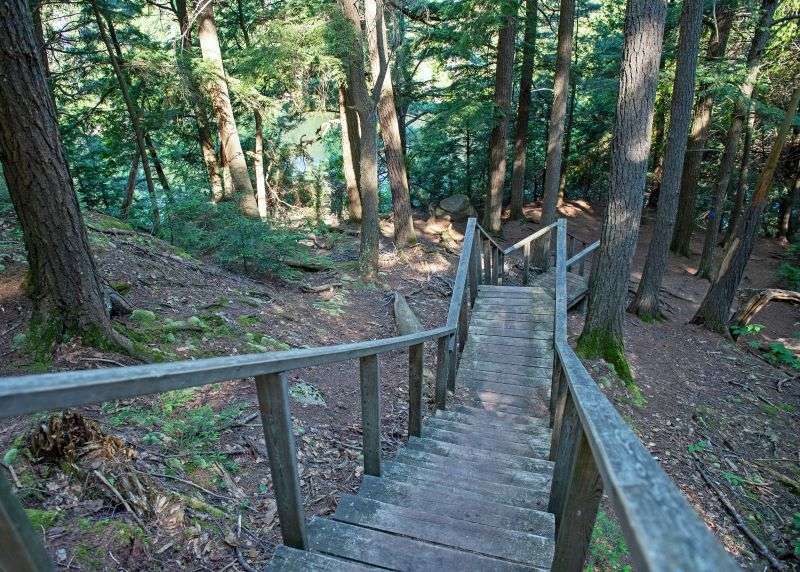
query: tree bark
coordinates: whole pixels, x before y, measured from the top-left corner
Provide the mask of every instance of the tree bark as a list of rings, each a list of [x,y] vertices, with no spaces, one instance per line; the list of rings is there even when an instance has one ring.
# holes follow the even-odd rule
[[[771,151],[754,192],[744,224],[732,241],[725,254],[718,275],[713,281],[703,301],[692,319],[692,323],[701,324],[710,330],[725,334],[728,332],[730,309],[751,253],[756,238],[760,220],[767,203],[769,190],[772,183],[782,150],[794,119],[800,100],[800,86],[796,86],[773,144]]]
[[[357,115],[352,109],[348,109],[349,99],[345,84],[341,83],[339,87],[339,110],[343,166],[343,170],[348,200],[348,217],[351,222],[361,222],[362,210],[358,186],[358,125]]]
[[[411,214],[410,194],[393,88],[382,0],[365,0],[365,22],[370,58],[371,73],[377,98],[377,108],[381,137],[384,143],[384,151],[392,197],[394,235],[395,247],[402,248],[416,242],[416,235]]]
[[[210,123],[207,110],[198,83],[191,65],[190,54],[192,49],[191,32],[191,25],[189,19],[186,0],[176,0],[175,4],[181,38],[179,46],[176,50],[177,65],[194,112],[197,129],[198,139],[209,180],[212,201],[216,203],[223,199],[223,184],[214,144],[211,133]]]
[[[377,276],[379,257],[378,181],[377,162],[377,116],[375,99],[379,93],[367,90],[363,58],[365,41],[361,29],[361,18],[355,0],[337,0],[345,18],[349,23],[349,52],[345,66],[348,72],[348,91],[352,94],[360,125],[359,150],[359,181],[362,210],[359,267],[362,278],[366,280],[374,280]]]
[[[129,210],[133,202],[138,175],[140,157],[137,151],[133,156],[127,181],[125,197],[120,209],[120,218],[127,220],[129,216]]]
[[[665,95],[662,93],[660,98],[657,92],[656,110],[654,120],[655,128],[654,126],[653,161],[653,174],[651,184],[651,188],[646,205],[648,209],[657,209],[659,198],[663,177],[665,144],[666,134],[666,105],[663,100]]]
[[[90,0],[101,39],[105,46],[126,107],[133,130],[136,144],[140,157],[151,204],[152,233],[157,234],[160,230],[160,215],[157,197],[148,159],[143,128],[141,124],[141,112],[136,103],[130,94],[129,81],[123,69],[119,56],[119,47],[115,49],[108,32],[104,18],[95,0]]]
[[[490,135],[489,152],[488,182],[484,218],[484,223],[489,232],[499,233],[501,229],[501,222],[503,191],[506,172],[507,136],[511,102],[516,30],[516,15],[513,9],[514,3],[502,3],[503,9],[498,37],[495,79],[493,128]]]
[[[258,207],[259,215],[262,220],[266,220],[268,212],[268,208],[266,192],[265,176],[263,162],[263,121],[261,111],[257,109],[254,112],[255,129],[254,146],[254,155],[253,159],[254,171],[256,182],[256,198]]]
[[[575,28],[573,44],[573,61],[570,72],[570,93],[567,111],[566,125],[564,139],[564,145],[559,180],[559,192],[557,204],[557,208],[563,205],[566,195],[566,176],[571,149],[576,101],[576,90],[577,86],[576,73],[578,62],[578,45],[579,21],[576,3],[575,24]]]
[[[145,132],[144,134],[145,142],[147,148],[158,178],[159,183],[167,196],[171,195],[171,188],[154,144],[149,133]]]
[[[625,302],[628,286],[631,262],[637,243],[652,133],[653,112],[666,12],[666,0],[627,0],[620,81],[612,148],[611,186],[590,286],[589,304],[584,328],[578,342],[578,349],[586,355],[601,357],[613,364],[621,378],[631,380],[632,376],[624,356],[623,330]]]
[[[763,0],[760,16],[747,57],[746,74],[740,88],[740,94],[735,103],[730,125],[725,138],[723,157],[719,166],[719,178],[716,185],[713,205],[709,213],[705,234],[703,249],[697,272],[698,277],[711,278],[713,270],[721,217],[725,199],[733,172],[744,120],[750,106],[750,101],[761,66],[763,52],[769,38],[773,15],[780,0]]]
[[[132,344],[112,329],[104,289],[93,258],[60,137],[55,108],[47,80],[47,74],[36,39],[30,12],[26,0],[4,0],[0,5],[0,19],[4,31],[0,36],[0,124],[0,156],[11,199],[22,229],[29,263],[27,289],[33,303],[33,313],[28,338],[28,344],[37,344],[36,351],[49,353],[52,344],[68,334],[81,334],[85,343],[112,343],[132,352]]]
[[[545,225],[554,222],[556,218],[559,193],[560,174],[561,170],[567,101],[569,91],[575,9],[575,0],[561,0],[553,93],[553,98],[550,113],[545,169],[541,223]],[[536,267],[544,268],[548,267],[549,237],[539,241],[534,255]]]
[[[696,105],[682,172],[678,214],[670,248],[674,252],[688,257],[691,253],[690,247],[695,225],[695,206],[698,181],[706,143],[710,128],[714,101],[713,86],[711,82],[704,82],[699,89],[700,97]],[[705,59],[708,63],[719,61],[724,57],[733,22],[738,1],[732,0],[719,6],[716,25],[709,42]]]
[[[755,114],[752,109],[748,115],[748,123],[745,129],[741,163],[738,176],[734,201],[724,243],[727,248],[732,237],[735,235],[737,226],[740,222],[741,215],[744,208],[747,190],[749,186],[750,166],[751,162],[752,136],[754,129]]]
[[[526,165],[527,145],[532,87],[532,76],[535,62],[538,12],[538,0],[526,0],[526,13],[522,65],[520,75],[520,88],[514,142],[514,157],[512,173],[510,212],[512,219],[521,219],[523,215],[523,205]]]
[[[684,160],[694,95],[696,71],[704,4],[704,0],[684,0],[681,18],[676,70],[673,85],[668,138],[663,156],[663,176],[660,187],[656,220],[641,280],[629,310],[645,319],[659,318],[659,292],[668,261],[669,240],[672,235],[678,204],[679,186]]]
[[[254,218],[260,216],[241,143],[231,103],[213,11],[213,0],[205,2],[197,18],[198,34],[202,56],[213,68],[214,77],[208,83],[209,94],[217,120],[224,164],[230,171],[230,175],[241,212],[246,216]]]

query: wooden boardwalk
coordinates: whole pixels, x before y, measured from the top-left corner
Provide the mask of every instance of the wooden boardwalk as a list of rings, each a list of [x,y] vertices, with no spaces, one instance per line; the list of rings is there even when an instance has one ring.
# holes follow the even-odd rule
[[[280,546],[268,570],[464,570],[497,571],[550,570],[554,549],[554,516],[547,512],[553,464],[548,459],[552,434],[548,426],[550,381],[552,375],[554,302],[544,287],[480,286],[470,322],[467,341],[458,368],[456,386],[468,388],[470,404],[438,412],[424,422],[421,439],[413,436],[392,461],[383,464],[381,477],[365,475],[357,496],[344,494],[335,513],[329,518],[312,518],[308,525],[308,552]]]

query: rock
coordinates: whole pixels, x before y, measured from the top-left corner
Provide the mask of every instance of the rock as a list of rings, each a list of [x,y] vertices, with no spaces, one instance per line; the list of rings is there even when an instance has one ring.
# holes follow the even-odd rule
[[[452,220],[457,221],[464,220],[477,214],[469,199],[466,195],[456,194],[441,200],[435,211],[436,217],[442,217],[449,216]]]
[[[419,320],[407,303],[403,295],[396,292],[394,302],[394,314],[397,330],[399,335],[406,335],[418,332],[424,329]]]

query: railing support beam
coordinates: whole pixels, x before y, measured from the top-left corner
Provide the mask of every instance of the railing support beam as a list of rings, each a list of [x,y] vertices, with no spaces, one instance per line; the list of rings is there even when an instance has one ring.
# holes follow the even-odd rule
[[[25,512],[12,491],[10,484],[0,469],[0,570],[19,572],[42,572],[54,570],[42,544],[39,533],[34,530]]]
[[[360,358],[360,378],[364,469],[364,474],[381,477],[380,411],[380,389],[379,366],[377,354]]]
[[[556,515],[556,544],[552,570],[559,572],[582,571],[603,490],[603,484],[571,396],[567,393],[556,464],[554,471],[548,511]]]
[[[285,373],[272,373],[264,375],[256,376],[256,388],[269,459],[283,541],[288,546],[300,549],[306,549],[308,545],[297,467],[296,448],[289,405],[288,385]]]
[[[418,344],[409,347],[409,405],[408,432],[409,436],[421,437],[422,429],[423,381],[423,368],[424,344]]]
[[[448,378],[450,373],[449,362],[450,355],[449,348],[449,336],[442,336],[437,343],[437,364],[436,379],[435,396],[437,409],[445,410],[446,406]]]

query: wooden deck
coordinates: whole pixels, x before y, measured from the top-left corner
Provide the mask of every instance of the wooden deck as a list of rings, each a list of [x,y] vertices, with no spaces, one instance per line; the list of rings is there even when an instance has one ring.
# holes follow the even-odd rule
[[[576,273],[571,272],[567,272],[567,291],[568,297],[567,306],[570,308],[577,304],[585,298],[588,292],[588,282],[587,278]],[[546,272],[532,277],[530,282],[531,286],[544,288],[550,297],[555,298],[555,269],[554,268]]]
[[[468,388],[470,404],[442,411],[425,420],[421,438],[412,437],[392,461],[383,464],[381,477],[365,476],[357,496],[344,495],[331,518],[312,518],[308,527],[309,552],[283,546],[278,549],[268,570],[468,570],[493,571],[550,570],[554,551],[554,516],[547,512],[553,464],[548,460],[551,438],[548,409],[553,353],[553,300],[546,289],[536,287],[480,286],[470,322],[467,341],[458,368],[456,386]]]

